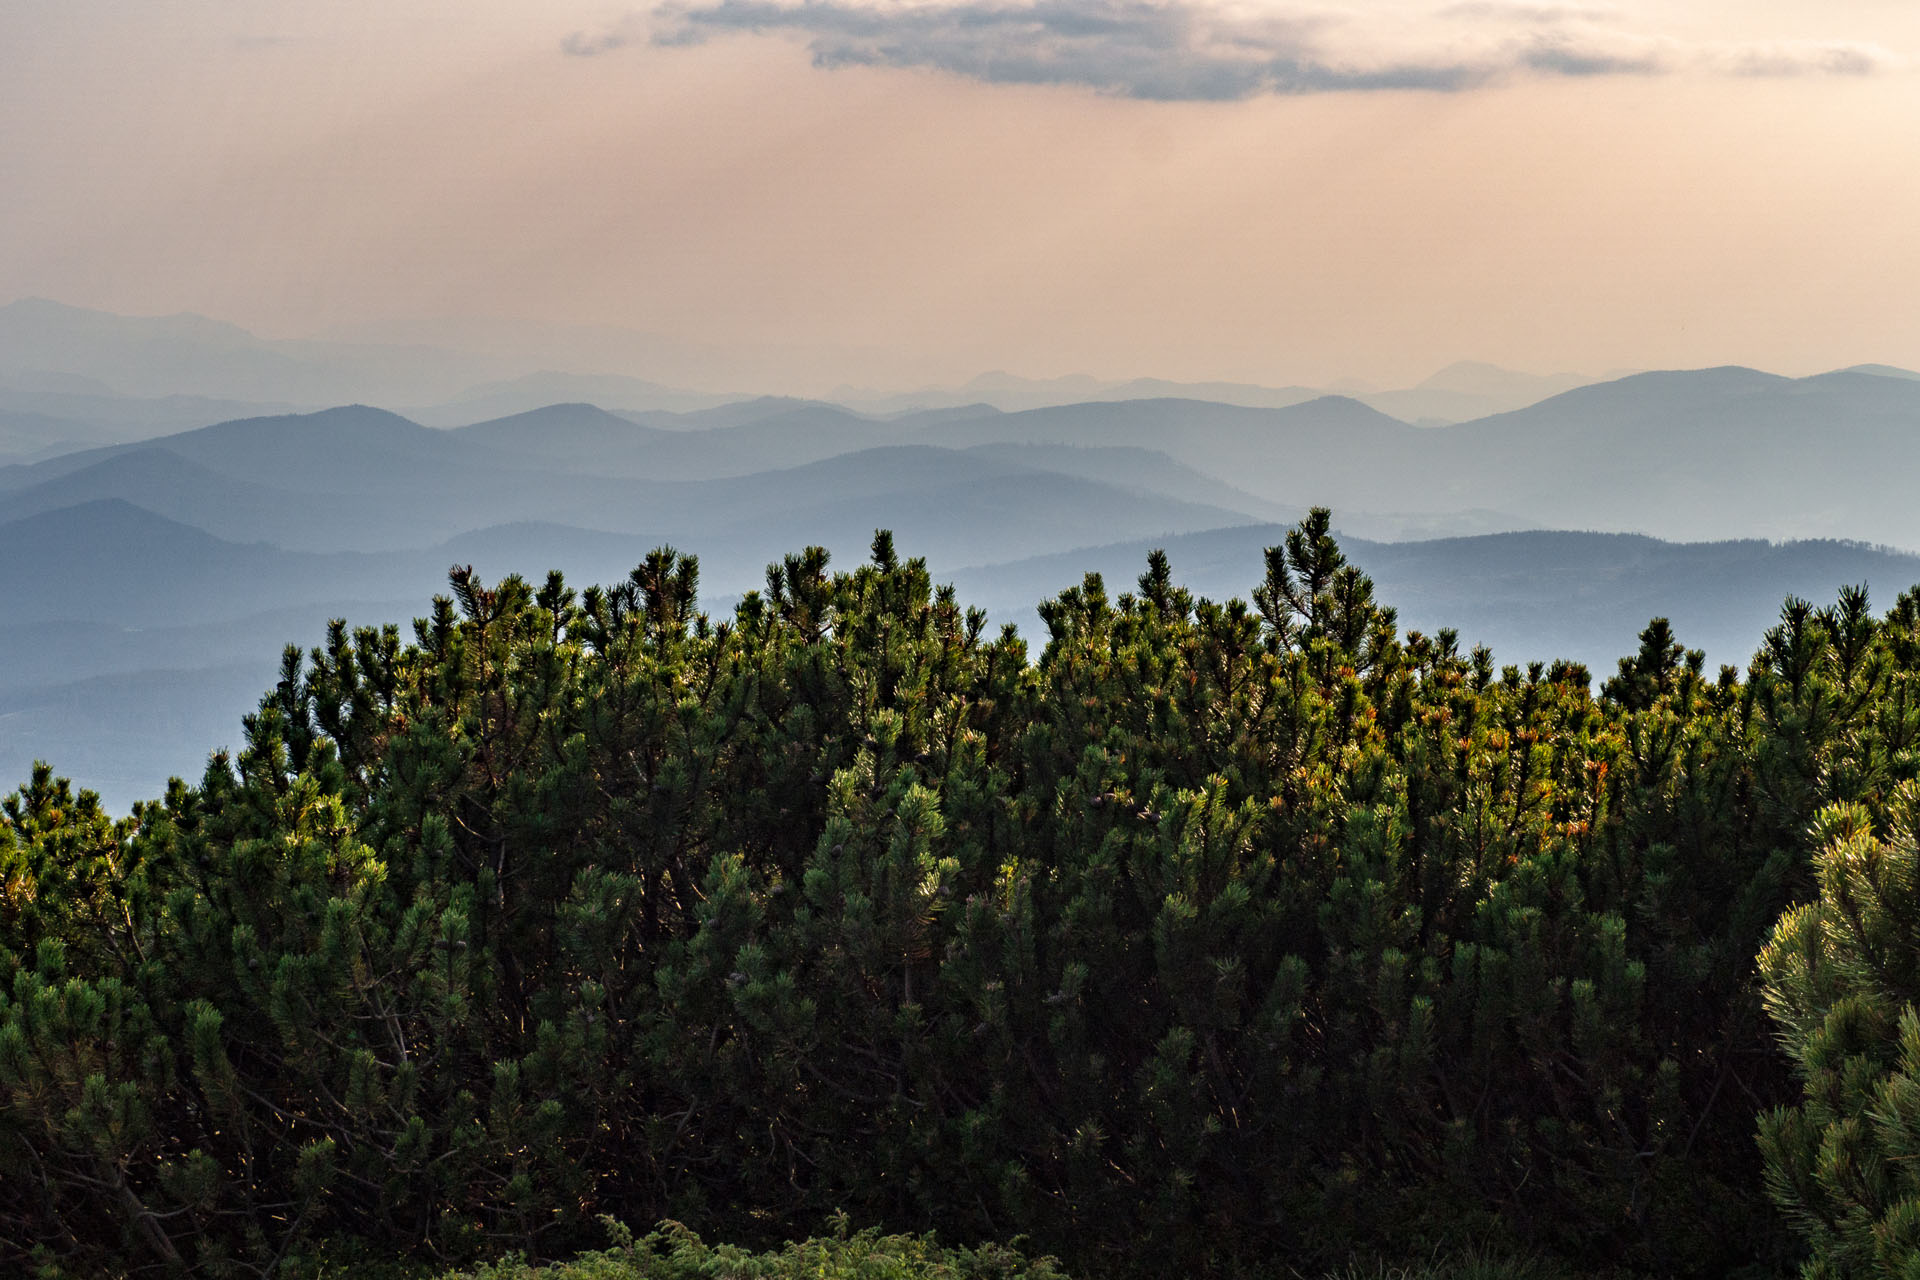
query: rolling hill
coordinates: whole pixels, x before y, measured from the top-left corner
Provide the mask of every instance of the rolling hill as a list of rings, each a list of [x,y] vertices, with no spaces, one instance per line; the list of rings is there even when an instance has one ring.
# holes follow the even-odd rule
[[[1310,504],[1333,505],[1348,548],[1411,627],[1452,626],[1505,661],[1572,656],[1604,674],[1651,615],[1672,616],[1681,638],[1719,661],[1743,662],[1789,592],[1825,601],[1841,583],[1867,581],[1882,605],[1920,578],[1916,557],[1827,534],[1920,548],[1920,519],[1904,493],[1920,466],[1920,382],[1894,371],[1854,370],[1802,379],[1723,369],[1641,375],[1576,388],[1520,410],[1441,428],[1414,428],[1350,398],[1322,397],[1272,408],[1155,398],[1004,411],[976,404],[880,418],[813,401],[767,398],[681,412],[620,413],[565,403],[446,430],[367,406],[239,418],[138,441],[115,441],[0,470],[0,696],[0,768],[52,750],[98,763],[122,802],[153,793],[167,772],[197,769],[208,721],[178,716],[189,689],[220,702],[221,723],[238,722],[285,641],[313,644],[330,614],[395,622],[423,609],[453,563],[472,563],[486,577],[563,568],[575,582],[617,580],[652,547],[666,542],[701,556],[703,590],[718,603],[759,585],[767,562],[812,543],[858,560],[879,526],[999,619],[1035,626],[1033,604],[1095,568],[1123,588],[1155,545],[1171,551],[1177,576],[1208,596],[1246,593],[1266,547]],[[109,749],[116,700],[141,728]]]

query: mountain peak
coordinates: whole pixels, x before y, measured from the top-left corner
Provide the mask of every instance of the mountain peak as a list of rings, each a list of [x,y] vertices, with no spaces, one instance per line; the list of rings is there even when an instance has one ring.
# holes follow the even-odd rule
[[[111,497],[88,500],[26,516],[0,525],[10,544],[26,545],[42,539],[70,548],[102,543],[116,546],[197,543],[211,546],[225,541],[200,529],[160,515],[123,498]]]
[[[184,311],[161,316],[128,316],[98,309],[83,307],[39,296],[26,296],[0,306],[0,323],[11,320],[37,325],[51,325],[67,331],[94,336],[164,334],[203,341],[213,340],[227,344],[256,345],[262,341],[242,327],[192,312]]]

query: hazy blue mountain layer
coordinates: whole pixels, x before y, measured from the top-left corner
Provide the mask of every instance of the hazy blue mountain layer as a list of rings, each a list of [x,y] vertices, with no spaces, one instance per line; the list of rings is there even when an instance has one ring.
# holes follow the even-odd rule
[[[328,616],[402,622],[422,610],[453,564],[473,564],[486,577],[563,568],[576,582],[617,580],[652,547],[668,543],[701,556],[703,592],[719,602],[760,585],[767,562],[812,543],[857,560],[881,526],[996,617],[1033,629],[1035,603],[1095,569],[1126,590],[1153,545],[1169,549],[1177,576],[1206,596],[1244,594],[1260,575],[1260,551],[1311,504],[1331,505],[1351,551],[1411,627],[1455,626],[1507,662],[1570,656],[1604,673],[1650,616],[1664,615],[1714,662],[1743,662],[1789,592],[1826,600],[1839,584],[1866,581],[1882,603],[1920,578],[1916,557],[1826,535],[1920,548],[1920,516],[1904,493],[1920,466],[1920,382],[1895,370],[1863,369],[1795,380],[1738,368],[1640,375],[1574,389],[1519,411],[1443,428],[1416,428],[1342,396],[1262,408],[1170,398],[1005,411],[979,403],[880,416],[788,397],[617,413],[587,404],[555,404],[446,431],[365,405],[194,424],[227,402],[186,397],[134,401],[76,376],[42,376],[27,390],[0,393],[0,417],[57,455],[0,468],[0,695],[0,772],[20,777],[33,756],[50,756],[121,803],[154,793],[168,772],[190,772],[257,696],[283,642],[315,643]],[[1434,392],[1477,393],[1471,368]],[[1811,542],[1722,541],[1733,533]],[[84,448],[61,432],[95,431]]]
[[[232,740],[240,718],[268,686],[281,645],[318,643],[327,617],[344,615],[357,625],[402,622],[423,611],[451,564],[473,564],[486,578],[563,568],[575,582],[618,580],[652,545],[647,539],[547,524],[500,525],[415,552],[315,554],[231,543],[117,501],[41,514],[0,528],[0,588],[14,604],[0,643],[0,776],[23,777],[33,758],[50,758],[120,806],[157,793],[168,774],[196,774],[208,750]],[[1488,643],[1502,662],[1569,656],[1605,675],[1650,616],[1671,616],[1681,640],[1719,662],[1743,663],[1790,592],[1825,601],[1840,583],[1866,582],[1883,605],[1920,578],[1920,557],[1838,542],[1674,544],[1628,535],[1533,532],[1396,544],[1342,540],[1410,627],[1457,626],[1464,645]],[[1261,574],[1261,550],[1281,538],[1285,526],[1271,523],[1147,538],[967,569],[942,553],[936,525],[926,541],[901,540],[904,552],[927,551],[938,575],[957,583],[962,596],[1041,639],[1033,604],[1097,570],[1114,593],[1131,588],[1152,546],[1168,549],[1178,580],[1213,599],[1246,594]],[[759,565],[802,544],[757,530],[717,541],[710,569],[702,580],[716,604],[757,584]],[[885,504],[807,516],[841,563],[862,558],[873,527],[861,518]],[[963,503],[951,509],[957,524],[989,518]]]
[[[1652,616],[1668,616],[1681,643],[1705,651],[1711,663],[1744,666],[1788,595],[1828,604],[1841,585],[1866,584],[1880,608],[1920,581],[1920,556],[1841,541],[1672,543],[1636,535],[1533,531],[1398,543],[1372,542],[1342,534],[1341,546],[1374,579],[1380,600],[1398,609],[1403,626],[1432,633],[1441,627],[1457,628],[1463,647],[1484,642],[1502,664],[1565,658],[1586,663],[1597,678],[1611,674],[1614,662],[1634,650],[1638,633]],[[1101,572],[1111,594],[1131,589],[1152,547],[1168,551],[1176,579],[1208,599],[1247,598],[1262,573],[1262,550],[1280,540],[1286,527],[1268,524],[1124,543],[969,569],[950,575],[961,595],[1032,632],[1039,624],[1032,604],[1079,582],[1086,572]]]
[[[1920,381],[1849,371],[1795,380],[1739,368],[1638,375],[1570,391],[1525,409],[1439,429],[1413,428],[1348,399],[1327,398],[1281,409],[1261,410],[1177,400],[1081,405],[978,418],[927,429],[929,438],[950,445],[1008,442],[1145,446],[1275,502],[1332,505],[1336,510],[1437,514],[1473,508],[1502,512],[1525,524],[1643,532],[1676,539],[1834,536],[1920,547],[1920,510],[1907,497],[1908,478],[1920,472]]]
[[[587,410],[549,413],[558,442],[544,450],[538,423],[491,424],[479,435],[428,429],[380,410],[360,407],[223,424],[142,443],[107,447],[0,471],[0,522],[97,499],[122,499],[236,541],[265,541],[301,550],[378,550],[432,545],[478,525],[522,521],[562,523],[711,548],[722,559],[738,546],[754,557],[892,521],[904,537],[938,543],[957,564],[1147,534],[1247,523],[1273,514],[1273,505],[1167,464],[1175,495],[1091,477],[1101,467],[1082,459],[1081,474],[1002,456],[902,443],[870,448],[842,434],[829,448],[780,447],[783,429],[805,441],[807,429],[758,423],[699,432],[666,433]],[[669,477],[654,476],[643,451],[656,440],[681,461]],[[1142,480],[1150,470],[1136,461],[1107,466],[1108,473]],[[760,470],[738,475],[745,458],[758,458]]]

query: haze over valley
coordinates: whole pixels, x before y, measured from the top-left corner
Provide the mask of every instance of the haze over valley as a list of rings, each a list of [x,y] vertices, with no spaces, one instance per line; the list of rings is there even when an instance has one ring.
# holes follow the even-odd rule
[[[1038,602],[1098,571],[1114,593],[1129,589],[1151,548],[1167,549],[1179,579],[1203,597],[1245,596],[1261,574],[1261,554],[1313,505],[1330,505],[1345,546],[1408,626],[1491,646],[1500,663],[1572,658],[1604,676],[1650,617],[1663,616],[1713,663],[1742,664],[1788,594],[1823,600],[1842,584],[1867,583],[1882,603],[1920,580],[1920,510],[1904,499],[1920,463],[1920,378],[1884,365],[1792,378],[1736,367],[1580,379],[1451,366],[1419,387],[1357,395],[1309,389],[987,376],[955,388],[833,401],[687,390],[620,375],[517,372],[443,352],[262,342],[236,328],[190,317],[143,321],[29,301],[0,309],[0,573],[9,610],[0,630],[0,769],[19,775],[49,755],[121,808],[198,769],[274,679],[281,646],[317,644],[329,618],[407,626],[461,563],[489,578],[562,569],[575,584],[615,582],[661,544],[699,555],[705,606],[722,615],[782,557],[813,544],[856,564],[880,527],[991,616],[1043,644]]]

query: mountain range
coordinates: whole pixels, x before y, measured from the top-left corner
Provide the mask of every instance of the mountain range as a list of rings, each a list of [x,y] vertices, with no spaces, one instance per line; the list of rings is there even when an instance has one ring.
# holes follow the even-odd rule
[[[690,389],[621,369],[593,371],[598,360],[626,364],[640,358],[684,377],[688,372],[680,342],[603,343],[582,332],[569,343],[531,342],[518,357],[497,335],[477,351],[377,340],[274,340],[204,316],[128,317],[30,297],[0,306],[0,461],[30,461],[64,447],[118,442],[230,419],[361,401],[395,407],[425,426],[457,426],[569,402],[591,402],[619,412],[691,412],[741,401],[738,392]],[[872,417],[983,405],[1010,411],[1090,401],[1183,398],[1267,408],[1293,405],[1334,392],[1351,392],[1388,415],[1424,424],[1455,422],[1522,406],[1594,378],[1574,374],[1534,375],[1462,361],[1409,388],[1269,386],[1248,382],[1096,379],[1082,374],[1045,380],[986,373],[956,386],[931,386],[908,392],[841,388],[831,399]],[[540,363],[565,350],[589,369],[569,373]]]
[[[1649,617],[1664,615],[1714,662],[1742,663],[1789,593],[1825,601],[1840,584],[1866,581],[1882,606],[1919,579],[1920,514],[1906,499],[1906,477],[1920,473],[1920,376],[1872,365],[1797,380],[1742,368],[1524,380],[1487,366],[1445,370],[1422,392],[1492,401],[1541,392],[1537,401],[1445,426],[1418,426],[1351,395],[1213,385],[1201,389],[1257,404],[1158,393],[1192,389],[1151,382],[1025,386],[1007,377],[977,379],[944,403],[853,407],[814,399],[706,397],[624,377],[590,383],[617,403],[520,402],[588,380],[559,375],[507,379],[417,417],[361,404],[298,412],[287,369],[349,370],[365,352],[351,345],[263,344],[241,331],[186,317],[139,327],[17,303],[0,311],[0,492],[0,776],[22,777],[34,757],[49,757],[122,808],[235,739],[240,716],[271,680],[282,644],[317,642],[329,617],[401,624],[423,610],[453,564],[473,564],[484,577],[562,569],[577,583],[618,579],[652,547],[666,543],[700,555],[704,597],[717,610],[760,583],[767,563],[811,543],[856,562],[880,526],[998,620],[1038,632],[1035,603],[1095,570],[1126,590],[1154,546],[1169,550],[1177,576],[1204,596],[1245,595],[1258,581],[1262,552],[1312,505],[1331,505],[1344,545],[1407,625],[1491,644],[1500,662],[1572,657],[1603,675]],[[458,369],[423,357],[419,377],[453,384]],[[1080,403],[1008,406],[1072,389],[1087,393]]]

